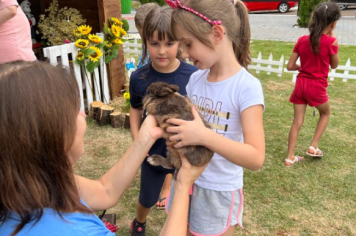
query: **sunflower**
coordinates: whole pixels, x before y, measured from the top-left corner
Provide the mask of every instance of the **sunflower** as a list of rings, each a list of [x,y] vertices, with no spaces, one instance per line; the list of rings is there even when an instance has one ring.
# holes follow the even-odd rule
[[[77,29],[73,31],[73,33],[76,38],[80,38],[82,35],[81,31],[80,31]]]
[[[105,48],[107,48],[107,49],[112,47],[112,43],[110,43],[107,41],[105,41],[106,45],[105,43]]]
[[[123,24],[123,22],[122,22],[115,17],[111,17],[110,19],[113,24],[118,26],[122,26]]]
[[[93,62],[94,62],[98,61],[101,56],[103,55],[101,50],[98,48],[94,46],[90,46],[92,47],[88,47],[91,49],[95,51],[96,52],[94,52],[90,55],[87,57]]]
[[[124,29],[120,27],[119,31],[120,29],[120,34],[123,35],[127,35],[127,33]]]
[[[130,94],[127,92],[126,91],[123,95],[124,99],[128,100],[129,98],[130,100]]]
[[[92,28],[90,26],[84,25],[82,25],[78,27],[77,30],[82,33],[82,34],[87,35],[91,32]]]
[[[88,37],[90,41],[96,44],[98,44],[102,42],[102,38],[99,37],[95,35],[91,34],[88,36]]]
[[[111,30],[113,35],[118,38],[119,36],[120,38],[120,27],[116,26],[117,25],[112,25]]]
[[[112,43],[117,44],[123,44],[122,40],[118,38],[119,39],[115,39]]]
[[[78,39],[75,43],[76,46],[80,48],[85,48],[89,45],[89,41],[84,39]]]
[[[80,61],[84,61],[85,57],[84,59],[84,54],[80,51],[79,51],[76,57],[76,60]]]

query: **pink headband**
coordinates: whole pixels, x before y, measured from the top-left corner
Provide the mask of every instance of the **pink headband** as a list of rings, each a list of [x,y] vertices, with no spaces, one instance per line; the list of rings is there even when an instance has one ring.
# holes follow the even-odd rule
[[[213,21],[209,19],[209,18],[198,12],[192,9],[181,4],[179,0],[165,0],[165,1],[168,5],[174,9],[180,8],[184,10],[188,11],[198,16],[204,20],[206,21],[213,26],[216,25],[220,25],[223,23],[219,20]]]

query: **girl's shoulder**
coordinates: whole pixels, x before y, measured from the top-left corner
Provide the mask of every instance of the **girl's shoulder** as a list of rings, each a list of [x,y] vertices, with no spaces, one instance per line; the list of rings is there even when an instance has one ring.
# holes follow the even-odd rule
[[[204,70],[200,70],[198,69],[193,73],[191,74],[189,82],[191,84],[198,83],[200,81],[204,81],[206,80],[209,73],[209,69]]]

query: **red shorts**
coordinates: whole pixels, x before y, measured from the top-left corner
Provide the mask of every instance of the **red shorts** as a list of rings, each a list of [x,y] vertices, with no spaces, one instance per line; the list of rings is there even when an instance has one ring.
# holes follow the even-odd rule
[[[293,92],[290,97],[289,101],[294,104],[306,104],[312,107],[314,107],[322,104],[327,102],[329,99],[327,92],[327,87],[328,85],[327,80],[317,79],[313,79],[298,77]]]

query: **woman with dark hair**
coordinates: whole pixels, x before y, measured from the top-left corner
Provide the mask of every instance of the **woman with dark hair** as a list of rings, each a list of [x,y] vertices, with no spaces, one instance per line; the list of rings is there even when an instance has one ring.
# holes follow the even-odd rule
[[[0,189],[0,236],[17,235],[116,235],[111,233],[93,212],[114,206],[133,180],[137,171],[153,143],[162,136],[162,130],[158,128],[155,119],[151,116],[147,117],[130,148],[111,169],[98,180],[90,180],[74,174],[72,166],[84,152],[83,141],[86,128],[85,114],[79,110],[79,98],[77,82],[67,69],[52,66],[46,63],[34,62],[17,62],[0,65]],[[169,215],[163,234],[176,227],[174,219],[185,219],[188,206],[189,188],[204,168],[190,167],[185,157],[182,157],[183,166],[180,172],[176,186],[181,195],[175,199],[176,207],[176,214]]]

